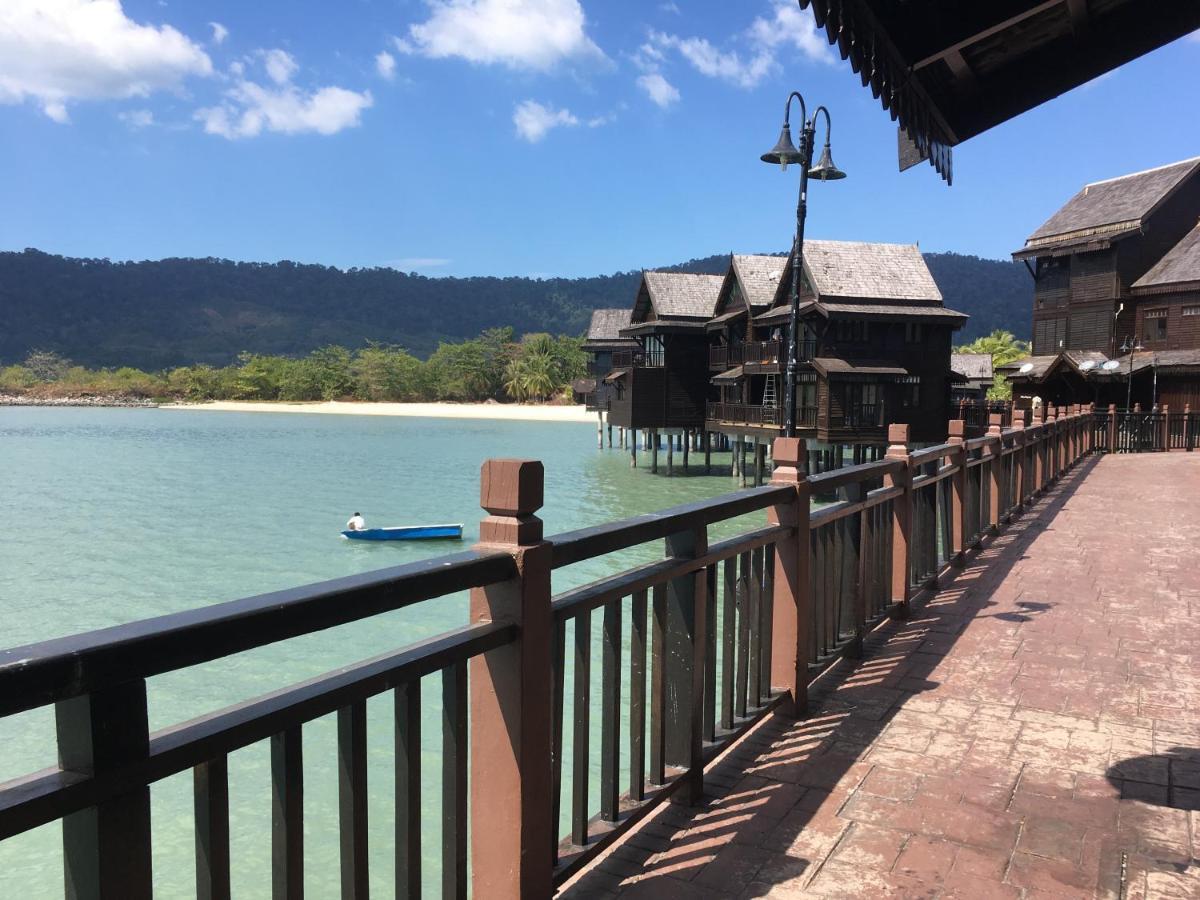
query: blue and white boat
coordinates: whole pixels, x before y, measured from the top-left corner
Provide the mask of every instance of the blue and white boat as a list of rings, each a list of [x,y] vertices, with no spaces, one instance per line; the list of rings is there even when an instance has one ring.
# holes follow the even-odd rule
[[[400,526],[364,529],[360,530],[345,530],[341,532],[342,537],[353,540],[378,541],[411,540],[438,540],[443,539],[462,540],[463,524],[453,524]]]

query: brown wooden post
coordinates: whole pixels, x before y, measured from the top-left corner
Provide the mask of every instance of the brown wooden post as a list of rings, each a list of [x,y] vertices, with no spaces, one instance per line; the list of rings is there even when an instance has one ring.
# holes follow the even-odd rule
[[[651,441],[651,474],[657,474],[658,468],[659,435],[657,430],[652,430],[649,432]]]
[[[1170,436],[1169,421],[1169,415],[1170,409],[1168,404],[1163,404],[1161,408],[1162,416],[1161,430],[1162,436],[1162,448],[1164,452],[1170,450],[1169,441]]]
[[[520,626],[516,641],[469,660],[471,741],[471,864],[475,897],[550,897],[553,893],[553,852],[557,823],[552,821],[551,771],[553,618],[550,604],[552,547],[543,538],[543,523],[534,513],[543,505],[544,469],[539,461],[494,458],[482,464],[481,505],[489,514],[480,524],[480,549],[510,552],[518,572],[512,580],[470,591],[470,622],[511,622]]]
[[[990,496],[989,523],[993,532],[998,531],[1002,517],[1001,476],[1003,451],[1002,430],[1002,413],[990,413],[989,418],[989,426],[987,434],[989,441],[987,448],[989,458]]]
[[[686,770],[686,785],[672,796],[674,801],[694,806],[703,801],[703,752],[704,668],[707,639],[707,572],[703,569],[671,580],[666,589],[666,630],[664,644],[665,666],[665,726],[664,757],[666,764]],[[706,526],[699,525],[694,528],[668,535],[665,539],[665,553],[669,558],[686,559],[704,556],[708,548]]]
[[[775,438],[773,453],[775,467],[771,484],[795,486],[795,496],[771,507],[767,514],[771,524],[790,525],[796,528],[796,538],[779,541],[776,546],[772,604],[771,686],[773,691],[787,692],[791,706],[781,711],[797,717],[807,714],[808,661],[810,604],[810,540],[809,517],[811,492],[806,476],[806,446],[804,440],[797,438]]]
[[[1012,427],[1016,432],[1014,439],[1014,482],[1013,515],[1019,514],[1023,509],[1025,500],[1026,450],[1025,418],[1026,412],[1022,410],[1012,410]]]
[[[1110,404],[1108,408],[1107,443],[1106,451],[1110,453],[1116,452],[1117,448],[1117,408],[1115,404]]]
[[[909,614],[910,589],[909,580],[912,512],[913,504],[911,457],[908,448],[910,430],[908,424],[890,424],[888,430],[889,444],[885,459],[902,461],[903,465],[898,471],[885,476],[884,486],[901,488],[902,493],[892,500],[892,526],[893,530],[892,553],[891,598],[895,606],[894,615],[902,619]]]
[[[70,900],[147,900],[152,897],[150,788],[143,786],[62,818],[62,826],[66,897]],[[55,708],[59,766],[65,773],[95,777],[148,757],[148,725],[145,680],[137,680],[57,702]]]
[[[965,501],[967,490],[967,462],[968,456],[965,445],[965,421],[961,418],[948,422],[948,443],[957,448],[952,457],[956,469],[951,478],[951,546],[949,555],[951,566],[962,567],[965,562]]]
[[[1191,415],[1190,404],[1185,404],[1184,411],[1184,448],[1186,452],[1191,452],[1193,448],[1191,421]]]

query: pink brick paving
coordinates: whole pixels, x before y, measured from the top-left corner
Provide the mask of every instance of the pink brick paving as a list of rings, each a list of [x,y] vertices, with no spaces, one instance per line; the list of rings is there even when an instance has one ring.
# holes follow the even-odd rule
[[[861,665],[835,669],[814,692],[813,713],[803,722],[770,717],[709,772],[707,807],[667,807],[564,892],[568,898],[889,897],[920,898],[1200,898],[1200,512],[1200,452],[1090,458],[1077,467],[907,622],[894,622],[877,632]]]

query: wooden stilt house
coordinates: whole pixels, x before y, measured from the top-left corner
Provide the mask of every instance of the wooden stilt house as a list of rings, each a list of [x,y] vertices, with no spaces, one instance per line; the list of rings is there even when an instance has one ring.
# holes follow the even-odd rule
[[[608,411],[615,389],[611,380],[606,380],[612,371],[614,352],[637,349],[637,341],[620,336],[620,331],[631,324],[632,309],[598,309],[593,311],[582,349],[590,355],[587,379],[582,379],[576,391],[589,411]]]

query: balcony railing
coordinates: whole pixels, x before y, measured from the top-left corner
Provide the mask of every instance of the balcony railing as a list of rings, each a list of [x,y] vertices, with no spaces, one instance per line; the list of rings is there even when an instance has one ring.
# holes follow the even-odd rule
[[[714,421],[748,425],[782,427],[784,423],[784,411],[782,407],[769,407],[756,405],[709,402],[707,406],[707,418]],[[815,407],[797,407],[796,423],[800,427],[816,427],[817,411]]]
[[[665,366],[665,354],[663,349],[659,348],[648,351],[644,350],[631,350],[615,351],[613,355],[613,368],[619,368],[651,367],[656,368]]]
[[[710,369],[722,371],[740,365],[783,366],[786,362],[787,343],[781,340],[747,342],[721,347],[711,347],[709,354]],[[798,360],[805,361],[811,359],[816,351],[816,341],[801,341],[798,345]]]
[[[841,425],[845,427],[882,427],[884,409],[883,404],[864,404],[847,407],[844,411],[841,420]],[[835,416],[833,420],[836,425],[837,420]]]

